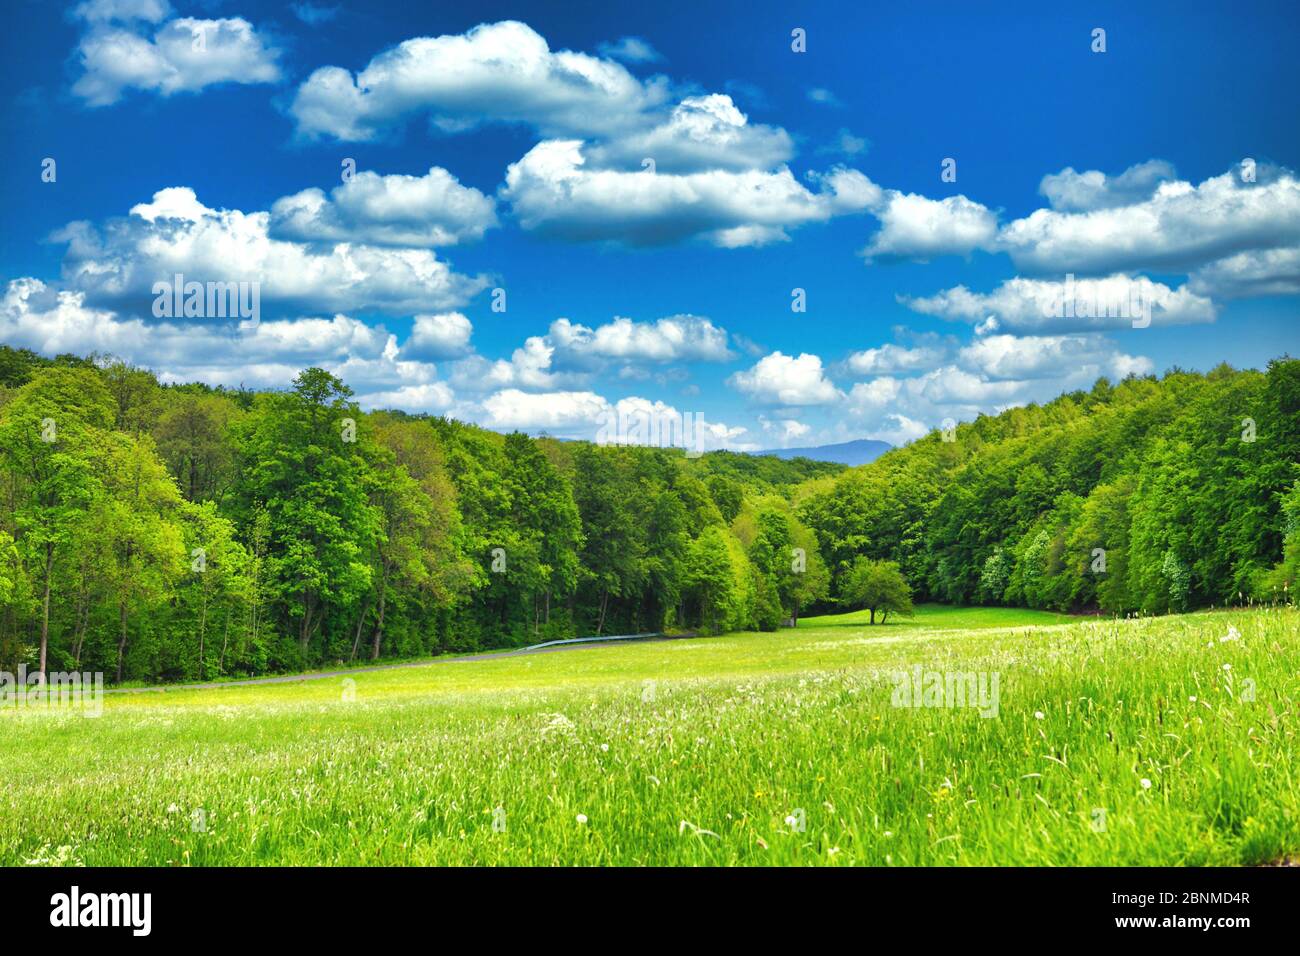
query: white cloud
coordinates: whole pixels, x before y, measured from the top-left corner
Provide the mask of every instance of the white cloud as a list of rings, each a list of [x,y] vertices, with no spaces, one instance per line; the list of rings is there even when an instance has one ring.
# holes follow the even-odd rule
[[[72,12],[73,16],[91,23],[103,23],[113,21],[126,22],[137,20],[153,23],[161,21],[170,14],[171,8],[167,0],[86,0],[74,8]]]
[[[728,384],[747,395],[760,404],[790,407],[824,405],[840,401],[844,396],[826,376],[819,356],[803,352],[797,358],[777,351],[761,358],[751,369],[734,373],[728,380]]]
[[[727,95],[711,94],[684,98],[663,121],[647,130],[628,133],[584,148],[583,157],[588,168],[617,168],[640,171],[646,158],[652,160],[657,172],[692,172],[711,169],[739,170],[772,168],[788,161],[794,154],[793,142],[785,130],[761,124],[752,124]]]
[[[775,172],[712,170],[684,175],[587,169],[581,142],[571,140],[542,142],[507,170],[505,196],[524,229],[574,241],[606,240],[638,245],[664,244],[700,235],[725,248],[760,244],[787,239],[786,229],[862,210],[879,191],[861,172],[839,169],[819,178],[820,191],[810,192],[784,167]]]
[[[886,344],[881,346],[852,353],[846,361],[847,369],[856,375],[884,375],[898,372],[915,371],[933,367],[944,358],[944,350],[936,347],[924,346],[909,348],[893,344]]]
[[[411,38],[373,58],[357,75],[335,65],[319,68],[300,86],[290,108],[300,134],[309,138],[328,136],[347,141],[375,140],[388,128],[422,114],[443,130],[456,131],[490,121],[527,123],[547,135],[586,135],[624,129],[637,122],[643,113],[662,104],[668,95],[662,81],[641,82],[616,61],[569,51],[552,51],[544,38],[522,22],[480,24],[464,34]]]
[[[275,82],[280,78],[279,49],[269,45],[244,18],[198,19],[188,17],[172,20],[159,27],[152,39],[129,28],[96,24],[81,40],[77,51],[84,71],[71,90],[91,107],[114,104],[128,88],[153,91],[165,97],[184,92],[197,92],[209,86],[224,83],[254,84]],[[150,15],[140,17],[148,20],[158,9],[142,3],[134,6]]]
[[[1152,326],[1206,323],[1215,321],[1216,309],[1212,301],[1191,291],[1186,285],[1175,290],[1142,276],[1134,277],[1119,274],[1100,278],[1078,278],[1070,282],[1016,277],[1005,281],[991,293],[975,293],[961,285],[927,297],[899,297],[900,302],[916,312],[973,324],[994,316],[998,327],[1028,331],[1050,328],[1059,331],[1132,327],[1135,315],[1144,322],[1143,307],[1149,304]]]
[[[1150,198],[1133,204],[1075,212],[1041,209],[1004,227],[998,245],[1009,253],[1018,267],[1036,272],[1101,273],[1139,269],[1186,270],[1245,251],[1300,246],[1300,182],[1288,171],[1261,166],[1255,169],[1256,182],[1244,182],[1240,168],[1206,180],[1196,187],[1185,181],[1163,181]]]
[[[53,289],[39,280],[26,278],[10,281],[0,302],[0,341],[46,354],[98,352],[117,356],[157,371],[164,382],[198,381],[230,387],[283,388],[305,367],[317,365],[342,377],[360,393],[428,384],[435,380],[436,366],[401,359],[395,337],[383,329],[340,314],[329,318],[297,318],[262,322],[243,329],[233,322],[146,321],[87,306],[82,292]]]
[[[1300,245],[1294,247],[1245,252],[1206,264],[1191,274],[1187,287],[1198,293],[1224,298],[1256,296],[1300,294]]]
[[[469,319],[460,312],[416,315],[413,320],[412,332],[402,347],[401,352],[403,358],[420,361],[458,357],[467,353],[472,332],[472,325]]]
[[[367,410],[382,408],[398,409],[414,413],[442,414],[452,409],[455,401],[455,394],[445,382],[430,382],[421,384],[404,385],[394,389],[369,392],[358,396],[358,403]]]
[[[549,332],[550,341],[562,352],[580,356],[658,363],[678,361],[727,361],[734,356],[728,348],[726,331],[716,326],[707,318],[689,315],[679,315],[659,319],[651,323],[639,323],[625,317],[617,317],[610,322],[593,329],[562,318],[552,323]]]
[[[128,218],[110,220],[99,229],[86,222],[72,223],[54,237],[69,244],[64,260],[64,278],[72,287],[85,291],[90,304],[110,304],[129,312],[150,314],[153,284],[183,273],[188,282],[258,282],[263,315],[322,314],[366,310],[398,315],[459,307],[486,286],[488,280],[459,275],[430,251],[421,249],[390,249],[344,242],[322,249],[270,238],[270,213],[210,209],[186,186],[157,191],[151,203],[137,205]]]
[[[1149,358],[1118,353],[1111,341],[1096,333],[1080,335],[1034,336],[990,335],[977,339],[960,350],[957,361],[964,367],[978,370],[990,379],[1054,379],[1068,375],[1079,375],[1095,378],[1103,374],[1120,380],[1130,374],[1146,375],[1154,370]]]
[[[1091,170],[1080,173],[1069,167],[1058,173],[1045,176],[1040,184],[1040,193],[1046,197],[1053,209],[1060,211],[1084,211],[1129,205],[1149,199],[1161,184],[1176,179],[1176,173],[1172,164],[1161,160],[1152,160],[1132,166],[1117,176],[1110,177],[1100,171]]]
[[[516,389],[503,389],[486,398],[475,416],[486,427],[501,430],[545,431],[558,436],[615,444],[648,444],[694,448],[698,439],[703,451],[725,447],[750,451],[754,446],[737,442],[747,429],[708,422],[698,413],[681,411],[660,401],[631,396],[613,402],[592,391],[527,392]]]
[[[363,170],[332,190],[328,199],[322,190],[313,187],[275,201],[271,210],[271,234],[273,238],[306,241],[343,241],[395,246],[434,247],[481,239],[484,232],[497,224],[494,200],[473,188],[463,186],[447,170],[434,166],[423,176],[383,175]]]
[[[620,379],[655,379],[664,386],[686,374],[677,368],[653,375],[643,367],[679,362],[723,362],[735,357],[727,347],[727,333],[706,318],[681,314],[643,324],[622,316],[593,328],[562,318],[552,322],[546,335],[530,337],[506,359],[491,360],[473,354],[454,364],[451,377],[459,391],[481,392],[508,387],[547,389],[572,388],[589,383],[593,377],[618,362]]]
[[[967,255],[977,249],[992,250],[997,236],[997,216],[992,210],[961,195],[936,200],[916,194],[906,194],[889,189],[873,213],[881,221],[881,228],[863,252],[865,259],[897,257],[926,260],[943,255]]]

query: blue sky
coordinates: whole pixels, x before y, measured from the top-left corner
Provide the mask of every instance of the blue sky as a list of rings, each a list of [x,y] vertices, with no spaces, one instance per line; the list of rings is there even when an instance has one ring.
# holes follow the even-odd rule
[[[12,164],[0,187],[6,223],[0,242],[0,341],[43,351],[110,352],[154,369],[166,379],[283,388],[300,367],[319,364],[345,377],[365,405],[444,413],[496,427],[591,438],[612,409],[702,415],[710,446],[770,447],[876,437],[900,443],[941,425],[1130,373],[1264,363],[1295,346],[1300,273],[1299,50],[1294,10],[1287,4],[1000,5],[722,4],[489,3],[467,4],[100,0],[69,4],[17,0],[3,43],[4,82],[0,121]],[[179,272],[189,281],[258,283],[258,323],[154,314],[155,283]],[[1118,305],[1146,306],[1151,322],[1133,321]],[[791,311],[794,289],[803,289],[807,311]]]

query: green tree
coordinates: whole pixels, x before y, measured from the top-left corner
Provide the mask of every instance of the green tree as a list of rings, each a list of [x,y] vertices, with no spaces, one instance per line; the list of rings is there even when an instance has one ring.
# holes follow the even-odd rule
[[[910,589],[896,562],[859,557],[853,564],[841,589],[842,601],[850,607],[867,609],[870,613],[870,623],[875,624],[876,612],[882,612],[881,624],[885,623],[890,612],[909,617],[914,613]]]

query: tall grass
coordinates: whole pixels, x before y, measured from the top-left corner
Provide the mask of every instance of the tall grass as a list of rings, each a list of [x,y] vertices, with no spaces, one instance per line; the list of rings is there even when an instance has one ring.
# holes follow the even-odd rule
[[[1130,865],[1262,863],[1300,848],[1300,611],[1285,608],[1123,621],[953,626],[856,627],[827,617],[794,631],[620,646],[378,672],[301,683],[110,697],[100,719],[3,713],[0,725],[0,864],[638,864]],[[918,664],[929,670],[999,673],[999,715],[984,719],[972,708],[892,707],[893,672]]]

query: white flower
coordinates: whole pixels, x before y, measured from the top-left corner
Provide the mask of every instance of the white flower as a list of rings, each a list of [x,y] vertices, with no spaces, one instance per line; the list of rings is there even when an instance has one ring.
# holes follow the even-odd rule
[[[1190,696],[1189,697],[1189,702],[1193,703],[1197,702],[1197,697],[1194,695]]]
[[[1228,671],[1232,670],[1231,669],[1231,664],[1229,663],[1224,663],[1222,666],[1223,670]]]
[[[789,815],[783,820],[788,826],[793,827],[797,826],[799,820],[793,815]]]
[[[576,820],[578,824],[585,825],[588,821],[588,817],[582,813],[578,813],[576,816]]]
[[[1143,778],[1139,781],[1143,789],[1150,789],[1152,785],[1151,780],[1147,778]]]
[[[1233,626],[1229,626],[1227,634],[1219,639],[1222,642],[1239,640],[1240,636],[1240,632]]]
[[[1045,714],[1041,711],[1036,711],[1034,715],[1036,719],[1041,720],[1045,719]]]
[[[173,803],[168,806],[167,811],[170,814],[179,812],[179,807]]]
[[[608,752],[610,746],[606,743],[602,743],[600,746],[601,752]]]

